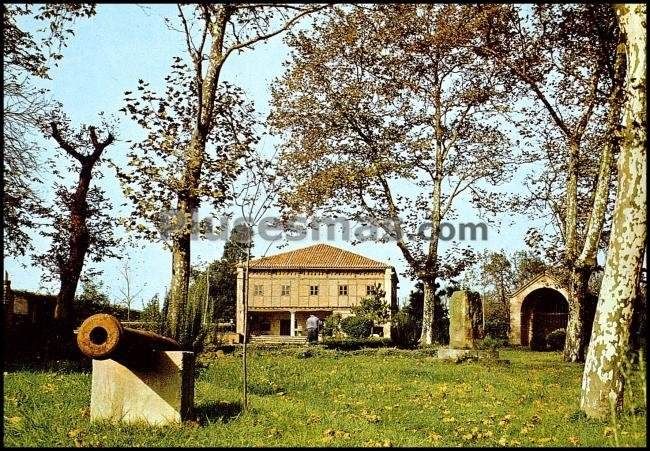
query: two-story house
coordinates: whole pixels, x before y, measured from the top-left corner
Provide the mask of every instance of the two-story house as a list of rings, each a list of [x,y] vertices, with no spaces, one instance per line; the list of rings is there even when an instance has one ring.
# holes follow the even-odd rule
[[[313,314],[323,320],[332,313],[340,313],[343,317],[351,315],[351,307],[358,305],[361,299],[371,294],[378,287],[386,293],[386,301],[391,308],[397,308],[396,292],[398,280],[393,266],[329,245],[317,244],[308,247],[253,260],[249,264],[248,310],[249,314],[248,330],[251,335],[284,335],[289,336],[306,335],[306,318]],[[244,265],[240,264],[237,270],[237,332],[243,335]],[[385,323],[380,329],[385,337],[390,337],[390,323]]]

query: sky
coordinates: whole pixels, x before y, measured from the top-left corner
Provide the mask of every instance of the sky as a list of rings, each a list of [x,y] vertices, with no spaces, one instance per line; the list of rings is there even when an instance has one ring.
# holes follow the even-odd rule
[[[151,83],[151,87],[161,91],[173,56],[184,53],[184,35],[165,27],[164,16],[176,18],[176,5],[116,5],[100,4],[94,17],[77,21],[74,26],[75,36],[69,39],[58,67],[51,68],[51,80],[41,83],[51,91],[52,99],[59,100],[74,124],[92,124],[98,121],[98,113],[114,114],[119,122],[116,142],[105,151],[119,165],[125,164],[129,145],[125,141],[141,135],[139,126],[117,111],[123,107],[124,91],[134,90],[139,78]],[[282,64],[290,56],[281,34],[247,52],[230,56],[223,69],[222,78],[242,88],[262,119],[269,115],[270,83],[283,72]],[[127,247],[122,254],[131,267],[133,283],[140,292],[134,308],[138,308],[155,294],[162,296],[169,287],[171,272],[171,253],[160,244],[140,242],[138,246]],[[500,228],[489,226],[487,240],[471,242],[476,251],[486,249],[512,251],[525,248],[524,235],[531,226],[543,226],[544,221],[533,221],[521,215],[507,214]],[[402,301],[414,286],[414,282],[403,275],[406,264],[395,244],[367,242],[353,245],[338,238],[331,244],[395,266],[400,278],[398,297]],[[9,273],[13,288],[56,293],[58,284],[41,284],[41,270],[27,256],[23,258],[5,258],[5,270]],[[95,266],[103,272],[100,278],[112,300],[118,300],[125,283],[119,272],[123,262],[108,260]],[[120,206],[125,200],[113,170],[105,165],[100,183],[113,203],[115,215],[125,215],[129,208]],[[200,265],[221,257],[224,241],[192,241],[192,265]],[[252,253],[257,256],[274,254],[314,244],[311,240],[266,242],[257,239]],[[459,216],[453,223],[483,222],[467,202],[460,202]],[[522,168],[508,185],[499,188],[501,192],[522,190],[526,167]],[[60,154],[54,142],[40,139],[44,149],[42,159]],[[259,142],[264,153],[271,153],[279,142],[277,137],[267,137]],[[45,250],[49,243],[35,233],[31,233],[37,252]],[[43,168],[45,183],[39,191],[45,202],[52,200],[47,188],[50,178]],[[211,212],[204,206],[199,213],[202,218]],[[443,252],[449,243],[442,242]]]

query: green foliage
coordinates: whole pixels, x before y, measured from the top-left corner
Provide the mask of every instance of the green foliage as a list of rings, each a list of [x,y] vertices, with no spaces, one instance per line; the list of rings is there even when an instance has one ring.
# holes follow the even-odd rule
[[[90,316],[99,313],[105,313],[113,315],[124,322],[127,318],[127,309],[121,306],[112,304],[108,296],[104,290],[103,282],[92,279],[87,279],[82,284],[82,289],[80,294],[75,297],[73,305],[73,321],[75,325],[78,325]],[[140,312],[136,310],[131,310],[131,320],[135,320],[139,319]]]
[[[489,337],[491,336],[486,336],[485,338],[475,341],[475,348],[483,350],[496,350],[500,348],[506,347],[508,345],[508,341],[504,339]]]
[[[363,317],[372,320],[374,325],[387,321],[390,317],[389,310],[389,306],[386,302],[385,298],[386,294],[385,291],[375,286],[373,293],[361,299],[359,305],[351,307],[352,313],[359,317]]]
[[[4,96],[3,125],[3,219],[4,253],[8,255],[24,255],[33,249],[30,232],[40,227],[39,216],[50,212],[38,194],[37,188],[43,175],[42,159],[43,149],[34,141],[38,125],[52,103],[46,90],[34,83],[35,79],[49,79],[48,71],[62,58],[61,51],[69,37],[74,34],[73,23],[78,17],[89,17],[95,14],[95,5],[82,3],[48,4],[37,6],[26,4],[3,4],[3,92]],[[25,27],[28,18],[32,26]]]
[[[566,330],[562,328],[561,329],[557,329],[553,331],[546,335],[545,340],[547,349],[552,351],[556,351],[564,349],[565,342],[566,338]]]
[[[197,345],[210,333],[209,324],[216,322],[227,322],[231,320],[236,321],[236,286],[237,264],[247,257],[245,246],[240,242],[243,234],[242,230],[244,226],[233,228],[229,240],[225,243],[222,258],[211,263],[206,270],[193,270],[188,292],[188,300],[183,313],[183,324],[180,341],[186,346]]]
[[[322,329],[322,333],[324,337],[330,337],[334,336],[338,337],[341,332],[341,322],[342,318],[340,313],[334,313],[329,316],[324,320]]]
[[[158,333],[162,333],[163,322],[163,318],[159,301],[158,294],[155,294],[145,305],[140,317],[140,320],[144,322],[154,323],[155,325],[153,331]]]
[[[403,309],[394,314],[391,320],[391,336],[397,347],[404,348],[413,348],[417,346],[420,337],[421,321],[419,324],[417,318],[405,309]]]
[[[484,326],[484,333],[485,337],[489,337],[495,339],[508,339],[509,324],[508,322],[498,318],[496,319],[486,319]]]
[[[511,258],[514,269],[514,285],[518,287],[531,280],[538,275],[548,271],[550,266],[541,258],[533,252],[524,250],[520,250],[514,252]]]
[[[110,306],[110,300],[108,296],[104,291],[104,283],[100,280],[96,281],[92,279],[89,279],[82,283],[82,289],[80,294],[78,294],[75,300],[77,304],[94,304],[106,306]]]
[[[341,330],[349,336],[353,338],[366,338],[370,336],[372,332],[373,321],[367,318],[356,316],[350,316],[341,320]]]

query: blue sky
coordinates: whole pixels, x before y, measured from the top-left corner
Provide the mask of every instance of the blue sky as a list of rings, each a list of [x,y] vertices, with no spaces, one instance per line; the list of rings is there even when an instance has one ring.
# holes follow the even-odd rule
[[[123,141],[139,136],[139,127],[117,111],[123,107],[123,92],[136,88],[138,79],[145,79],[154,88],[163,88],[163,79],[168,72],[172,56],[182,54],[184,50],[183,35],[165,28],[163,16],[176,17],[176,5],[112,5],[100,4],[94,17],[76,22],[75,36],[70,39],[59,67],[51,69],[52,80],[42,83],[51,90],[52,97],[61,102],[74,124],[97,122],[97,114],[102,111],[119,119],[117,143],[107,149],[108,155],[118,164],[124,164],[129,145]],[[233,55],[224,66],[223,78],[241,87],[262,118],[268,115],[270,95],[269,83],[282,73],[282,62],[288,58],[288,50],[280,35],[246,53]],[[143,289],[135,307],[158,292],[162,296],[169,285],[172,255],[159,244],[141,243],[139,247],[125,248],[125,255],[129,258],[136,286]],[[490,226],[487,242],[475,241],[475,250],[488,249],[511,251],[524,248],[524,234],[534,223],[522,216],[509,214],[503,218],[506,223],[499,229]],[[4,259],[14,288],[56,292],[58,284],[41,285],[41,269],[33,267],[29,258]],[[405,268],[405,262],[394,243],[381,244],[366,242],[355,246],[338,240],[329,243],[396,266],[400,274]],[[200,264],[221,257],[224,241],[192,241],[192,264]],[[119,288],[124,284],[119,275],[120,261],[109,260],[96,267],[104,271],[101,278],[111,298],[116,301],[119,297]],[[127,210],[118,206],[125,201],[112,169],[106,167],[100,185],[105,188],[114,205],[116,214],[124,214]],[[279,242],[271,245],[268,254],[287,250],[314,244],[309,241]],[[459,204],[459,218],[454,222],[481,222],[475,212],[466,204]],[[508,186],[501,187],[500,191],[521,189],[524,173],[522,169]],[[399,298],[405,297],[413,286],[413,282],[400,275]],[[42,141],[44,150],[43,159],[60,153],[53,141]],[[278,140],[266,137],[261,143],[264,152],[271,152]],[[36,251],[45,249],[48,243],[33,233]],[[257,241],[253,253],[260,256],[270,244]],[[46,174],[41,193],[46,202],[50,197],[47,188],[49,178]],[[206,209],[201,209],[201,215],[211,213]]]

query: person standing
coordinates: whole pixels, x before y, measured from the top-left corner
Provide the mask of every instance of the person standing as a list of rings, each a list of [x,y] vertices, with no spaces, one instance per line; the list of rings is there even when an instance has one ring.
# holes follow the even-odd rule
[[[306,320],[308,343],[314,343],[318,341],[318,331],[320,322],[319,318],[312,314]]]

